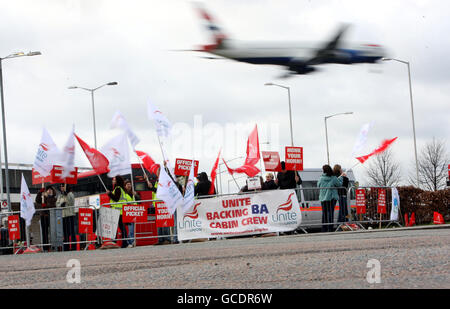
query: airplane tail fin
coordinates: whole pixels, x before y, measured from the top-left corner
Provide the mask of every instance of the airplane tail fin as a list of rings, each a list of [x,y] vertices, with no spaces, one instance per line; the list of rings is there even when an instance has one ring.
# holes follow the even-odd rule
[[[195,7],[200,17],[203,21],[207,30],[212,37],[213,41],[213,44],[205,45],[203,47],[204,51],[209,51],[222,48],[227,37],[226,35],[222,30],[217,24],[213,17],[209,14],[203,5],[199,3],[194,3]]]

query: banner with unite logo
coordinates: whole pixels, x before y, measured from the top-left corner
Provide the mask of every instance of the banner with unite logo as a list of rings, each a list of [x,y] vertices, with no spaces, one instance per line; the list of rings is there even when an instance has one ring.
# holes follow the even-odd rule
[[[243,194],[195,200],[194,205],[190,208],[182,215],[177,216],[178,238],[182,240],[201,238],[210,238],[248,235],[277,232],[285,232],[292,231],[298,228],[301,223],[301,212],[296,194],[294,190],[275,190],[254,194]],[[180,208],[178,208],[178,214],[182,213]]]

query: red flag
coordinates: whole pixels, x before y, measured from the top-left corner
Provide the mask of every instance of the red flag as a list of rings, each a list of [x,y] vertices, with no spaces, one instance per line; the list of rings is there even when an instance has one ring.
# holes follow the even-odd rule
[[[137,150],[135,150],[136,153],[142,161],[144,166],[147,170],[151,172],[152,167],[155,163],[155,161],[145,152]]]
[[[384,140],[381,146],[380,146],[371,153],[367,155],[355,158],[358,160],[362,163],[363,163],[372,156],[380,153],[385,151],[397,138],[396,136],[395,138],[394,138],[390,140]]]
[[[257,125],[256,124],[254,129],[251,133],[248,138],[247,145],[247,152],[246,150],[247,156],[244,165],[255,165],[260,159],[259,140],[258,136]]]
[[[74,133],[74,134],[83,150],[86,156],[87,157],[96,173],[97,174],[103,174],[109,172],[109,162],[107,158],[99,151],[94,148],[92,148]]]
[[[214,184],[217,173],[217,169],[218,167],[221,150],[220,150],[218,154],[217,158],[211,172],[211,185],[208,194],[211,195],[215,194],[215,184]]]
[[[235,173],[245,173],[247,176],[252,177],[256,176],[260,171],[255,165],[260,159],[259,142],[257,127],[256,124],[254,129],[249,136],[247,143],[247,156],[245,160],[244,165],[235,169],[229,168],[224,159],[223,160],[228,170],[231,175]]]
[[[223,158],[223,161],[228,170],[228,172],[232,175],[235,173],[245,173],[247,176],[252,177],[256,176],[260,171],[256,166],[252,165],[244,165],[235,169],[231,169],[227,164],[225,160]]]

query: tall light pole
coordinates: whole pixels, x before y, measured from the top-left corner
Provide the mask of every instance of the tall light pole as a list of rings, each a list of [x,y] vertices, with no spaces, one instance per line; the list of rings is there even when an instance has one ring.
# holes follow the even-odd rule
[[[328,138],[327,127],[327,119],[335,116],[340,115],[353,114],[353,112],[345,112],[343,113],[339,113],[328,116],[325,116],[324,119],[325,125],[326,139],[327,155],[327,159],[328,165],[330,165],[329,152]]]
[[[417,153],[416,138],[415,125],[414,114],[413,103],[412,86],[411,81],[410,64],[408,61],[398,60],[400,59],[388,58],[382,58],[383,61],[396,61],[407,65],[408,71],[409,86],[410,100],[411,107],[412,125],[413,130],[414,146],[415,155],[416,169],[416,178],[418,188],[419,186],[419,173],[418,162]]]
[[[290,87],[277,84],[273,83],[266,83],[263,85],[268,86],[277,86],[282,88],[287,89],[288,93],[289,111],[290,127],[291,145],[292,146],[294,146],[293,137],[292,121],[291,104]]]
[[[38,51],[34,52],[30,52],[26,54],[22,52],[15,53],[1,58],[0,56],[0,88],[1,106],[2,114],[3,136],[3,142],[5,162],[5,179],[7,199],[8,207],[8,211],[11,212],[12,208],[10,197],[9,175],[8,166],[7,146],[6,133],[5,114],[4,101],[3,80],[2,65],[2,61],[6,59],[16,58],[20,57],[41,55],[41,52]],[[0,169],[2,168],[0,164]]]
[[[107,83],[95,88],[87,88],[76,86],[71,86],[67,88],[70,89],[80,89],[88,91],[91,93],[92,110],[93,118],[94,140],[95,144],[95,149],[97,149],[96,127],[95,118],[94,96],[94,91],[95,91],[105,86],[110,86],[119,84],[116,82],[110,82],[108,83]]]

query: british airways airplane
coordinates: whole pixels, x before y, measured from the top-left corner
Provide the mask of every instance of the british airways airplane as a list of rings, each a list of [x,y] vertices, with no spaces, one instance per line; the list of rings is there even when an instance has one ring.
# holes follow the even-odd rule
[[[380,45],[374,44],[364,44],[352,45],[342,42],[341,38],[349,27],[348,25],[342,25],[338,31],[328,42],[308,44],[306,43],[288,43],[284,42],[272,43],[243,42],[229,39],[207,11],[203,7],[196,5],[198,11],[213,39],[213,44],[204,45],[195,50],[238,61],[254,64],[277,65],[285,66],[290,71],[282,77],[287,77],[293,74],[306,74],[316,70],[315,66],[328,63],[345,64],[368,63],[375,63],[382,59],[385,55],[384,50]]]

